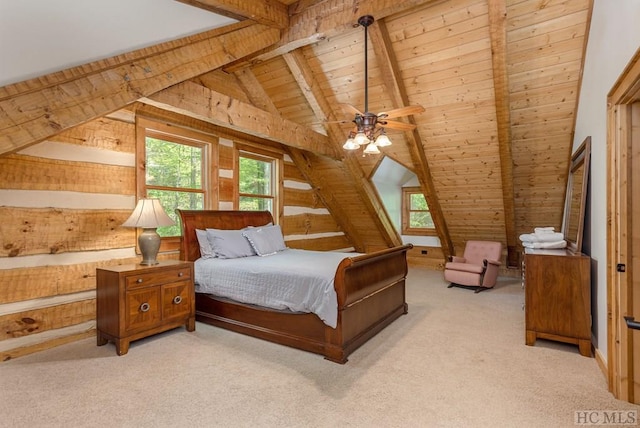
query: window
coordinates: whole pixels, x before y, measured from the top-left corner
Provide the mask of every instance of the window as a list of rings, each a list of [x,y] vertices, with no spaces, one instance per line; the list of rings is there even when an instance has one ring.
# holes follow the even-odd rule
[[[172,127],[170,134],[162,125],[149,123],[143,128],[144,144],[144,184],[139,194],[151,198],[158,198],[166,212],[176,223],[172,226],[158,227],[157,232],[162,237],[179,237],[181,233],[179,221],[175,212],[176,208],[185,209],[204,209],[208,207],[207,180],[207,165],[209,146],[202,136]]]
[[[254,211],[259,210],[266,210],[270,211],[275,219],[277,217],[276,186],[277,159],[272,157],[257,154],[241,150],[238,159],[238,205],[240,210]]]
[[[424,195],[419,187],[406,187],[402,189],[402,234],[409,235],[436,235],[435,226]]]

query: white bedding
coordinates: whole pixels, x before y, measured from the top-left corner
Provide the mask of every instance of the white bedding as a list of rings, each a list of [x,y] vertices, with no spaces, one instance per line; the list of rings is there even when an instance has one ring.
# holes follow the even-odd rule
[[[335,328],[337,324],[337,298],[334,286],[335,273],[340,261],[347,257],[346,253],[288,249],[266,257],[255,256],[230,259],[198,259],[195,263],[195,274],[196,292],[211,294],[232,299],[236,301],[282,310],[290,310],[295,312],[314,313],[328,326]]]

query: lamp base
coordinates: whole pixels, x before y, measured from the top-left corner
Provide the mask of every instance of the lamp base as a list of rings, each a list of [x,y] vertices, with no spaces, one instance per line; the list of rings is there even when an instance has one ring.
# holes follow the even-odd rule
[[[138,238],[139,247],[143,257],[143,259],[140,263],[140,265],[155,265],[159,263],[156,259],[160,246],[161,240],[155,228],[143,228],[143,229]]]

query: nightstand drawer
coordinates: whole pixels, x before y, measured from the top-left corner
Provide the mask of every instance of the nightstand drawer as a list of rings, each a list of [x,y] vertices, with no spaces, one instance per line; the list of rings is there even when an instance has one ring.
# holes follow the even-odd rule
[[[188,268],[178,268],[170,270],[157,272],[152,272],[130,275],[126,277],[126,286],[128,289],[152,285],[156,285],[181,280],[187,280],[191,278],[191,270]]]

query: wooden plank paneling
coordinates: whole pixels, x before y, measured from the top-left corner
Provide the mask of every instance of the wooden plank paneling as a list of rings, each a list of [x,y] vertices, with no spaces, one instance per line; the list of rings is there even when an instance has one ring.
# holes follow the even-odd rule
[[[340,232],[341,230],[336,222],[330,214],[321,215],[309,213],[287,216],[285,216],[283,224],[283,235],[306,235],[331,232]]]
[[[320,199],[316,193],[312,190],[302,190],[298,189],[286,188],[284,196],[284,206],[296,206],[314,208],[324,208],[325,206]]]
[[[51,141],[56,141],[80,145],[84,147],[93,147],[105,150],[120,152],[135,153],[135,125],[133,124],[107,118],[100,118],[61,133],[50,138]]]
[[[135,229],[121,227],[122,223],[129,217],[131,211],[107,210],[84,210],[62,209],[29,209],[6,207],[0,207],[0,216],[3,220],[0,224],[0,236],[2,236],[2,247],[0,247],[0,257],[13,257],[31,254],[54,254],[72,251],[82,251],[128,247],[135,243]]]
[[[352,245],[344,234],[339,236],[325,237],[306,240],[293,240],[285,241],[286,247],[297,249],[304,249],[316,251],[329,251],[350,248],[352,248]]]
[[[62,190],[82,192],[131,195],[135,194],[135,169],[131,167],[126,167],[75,162],[40,158],[21,155],[10,155],[0,157],[0,188],[7,189],[34,190]]]
[[[81,323],[95,319],[96,313],[96,306],[95,299],[91,299],[72,303],[38,309],[0,316],[0,341],[45,332],[49,330],[57,329]]]

